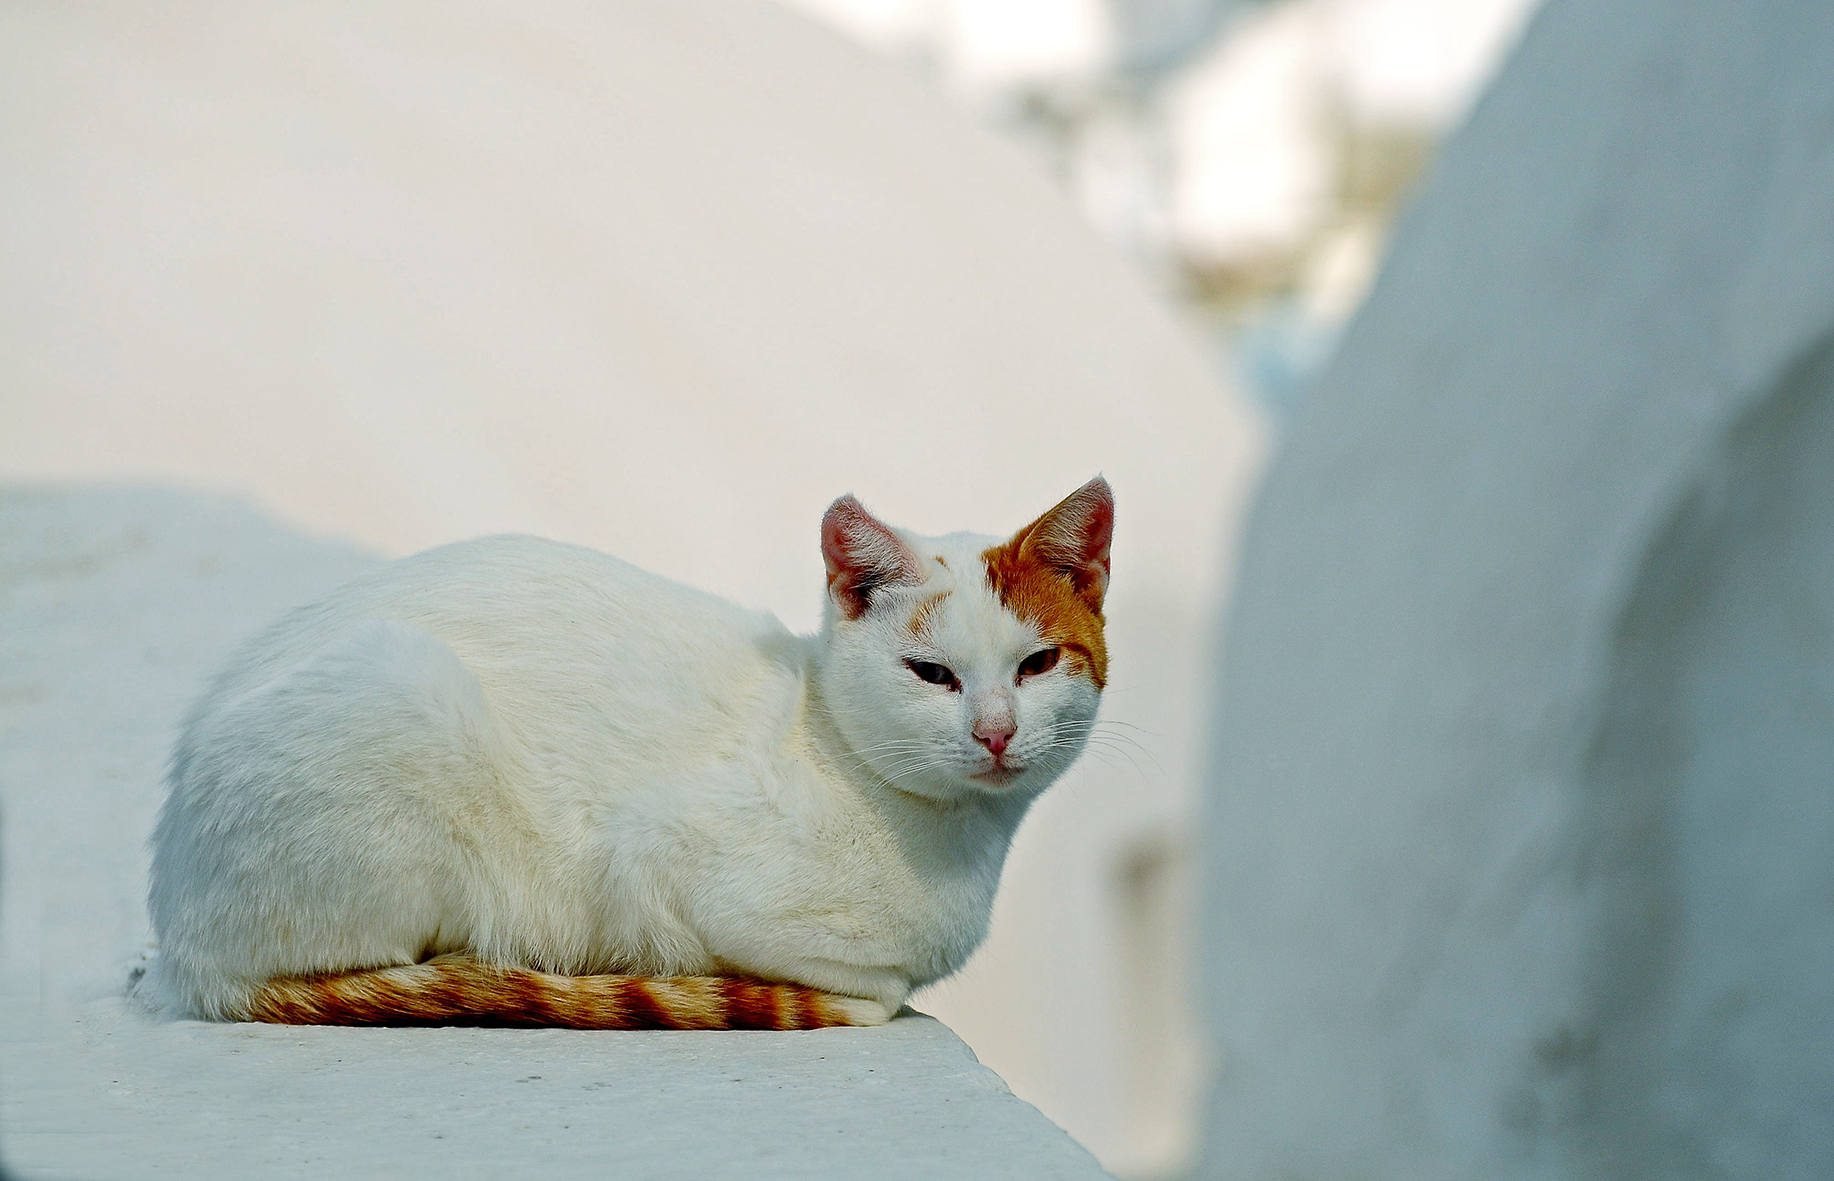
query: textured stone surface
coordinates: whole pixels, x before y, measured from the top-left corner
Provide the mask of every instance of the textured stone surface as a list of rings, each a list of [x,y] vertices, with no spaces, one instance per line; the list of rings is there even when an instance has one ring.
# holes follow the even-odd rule
[[[1399,233],[1385,274],[1277,461],[1251,530],[1232,616],[1213,781],[1207,952],[1223,1071],[1213,1096],[1207,1176],[1263,1178],[1822,1177],[1834,1172],[1834,454],[1834,11],[1824,4],[1699,0],[1654,7],[1595,0],[1551,0]]]
[[[880,1029],[776,1033],[607,1033],[557,1030],[331,1029],[152,1021],[121,994],[148,936],[143,904],[147,837],[162,793],[161,774],[182,710],[232,644],[276,615],[373,563],[372,556],[288,532],[236,503],[145,489],[64,492],[0,489],[0,801],[5,875],[0,887],[0,1156],[19,1178],[430,1176],[474,1177],[1099,1178],[1105,1175],[1086,1151],[1018,1098],[939,1022],[913,1014]]]

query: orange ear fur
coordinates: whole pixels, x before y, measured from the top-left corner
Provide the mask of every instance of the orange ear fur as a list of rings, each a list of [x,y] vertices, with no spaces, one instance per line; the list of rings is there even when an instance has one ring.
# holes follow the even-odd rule
[[[1106,664],[1102,607],[1109,579],[1114,504],[1111,488],[1100,475],[1014,535],[1013,539],[982,554],[990,583],[1003,604],[1016,615],[1033,623],[1046,640],[1063,648],[1073,663],[1082,663],[1098,688],[1105,686]]]
[[[1113,491],[1104,478],[1098,475],[1022,530],[1014,539],[1019,542],[1021,555],[1062,573],[1094,612],[1100,613],[1111,569],[1110,551],[1114,520]]]

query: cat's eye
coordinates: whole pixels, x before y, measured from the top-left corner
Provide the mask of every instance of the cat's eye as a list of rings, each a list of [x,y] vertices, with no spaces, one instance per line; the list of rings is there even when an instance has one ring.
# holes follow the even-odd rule
[[[1058,661],[1060,649],[1054,646],[1034,653],[1021,662],[1018,671],[1020,677],[1039,675],[1050,670]]]
[[[954,673],[948,668],[939,664],[907,658],[905,663],[916,676],[928,683],[942,686],[959,691],[960,685]]]

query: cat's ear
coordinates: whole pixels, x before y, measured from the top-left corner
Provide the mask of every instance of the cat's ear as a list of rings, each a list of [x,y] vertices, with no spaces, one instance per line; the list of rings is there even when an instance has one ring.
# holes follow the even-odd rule
[[[915,554],[889,528],[871,515],[852,495],[844,496],[834,502],[822,517],[821,540],[830,595],[847,619],[856,619],[868,609],[871,593],[883,586],[922,581],[921,565]]]
[[[1099,614],[1110,577],[1110,551],[1114,521],[1113,491],[1105,479],[1098,475],[1014,536],[1020,558],[1050,568],[1067,578],[1076,594]]]

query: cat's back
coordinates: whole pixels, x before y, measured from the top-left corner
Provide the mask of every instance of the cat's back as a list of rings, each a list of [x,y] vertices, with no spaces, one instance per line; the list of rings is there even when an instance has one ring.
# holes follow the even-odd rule
[[[442,644],[476,678],[497,717],[511,732],[536,736],[569,724],[629,751],[645,744],[698,747],[735,741],[734,722],[764,726],[804,671],[807,644],[767,613],[755,612],[588,548],[526,535],[500,535],[447,545],[386,564],[288,616],[245,648],[205,701],[230,699],[287,674],[320,651],[382,625],[417,629]]]
[[[557,645],[575,650],[692,653],[694,649],[752,642],[786,631],[768,614],[749,611],[721,598],[672,581],[590,548],[532,536],[509,534],[454,543],[391,562],[343,586],[297,618],[303,632],[345,618],[384,616],[424,627],[466,655],[525,653]]]

